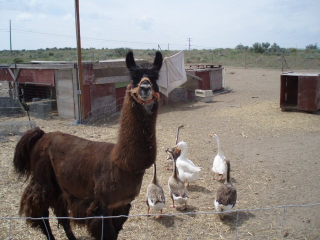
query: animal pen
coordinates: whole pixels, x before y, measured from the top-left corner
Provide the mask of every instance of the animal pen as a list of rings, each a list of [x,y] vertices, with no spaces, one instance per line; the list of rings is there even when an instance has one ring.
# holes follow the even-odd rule
[[[259,98],[251,97],[256,95],[247,88],[245,92],[246,97],[255,104],[247,106],[245,102],[241,102],[241,106],[236,105],[233,99],[239,99],[241,91],[235,91],[231,94],[217,96],[217,101],[213,104],[203,104],[183,103],[171,108],[164,106],[165,111],[174,109],[178,113],[168,112],[160,115],[160,123],[157,127],[157,136],[159,143],[159,166],[163,168],[166,162],[161,147],[171,146],[174,142],[174,136],[169,134],[175,126],[165,125],[170,117],[170,122],[178,123],[177,118],[186,119],[189,125],[183,135],[184,140],[199,138],[199,144],[195,146],[199,152],[195,151],[191,156],[201,153],[202,167],[207,160],[203,154],[208,146],[208,136],[204,136],[211,122],[218,125],[221,131],[227,131],[226,139],[223,144],[229,142],[228,148],[235,148],[232,157],[235,180],[235,184],[240,193],[240,201],[234,210],[230,214],[230,218],[224,222],[219,221],[212,206],[213,199],[212,195],[219,183],[211,183],[209,173],[204,174],[205,180],[191,187],[190,208],[185,212],[171,210],[168,205],[162,220],[153,219],[157,214],[146,215],[145,191],[140,192],[141,198],[133,203],[134,207],[124,228],[121,232],[119,239],[137,239],[137,237],[147,239],[269,239],[318,239],[320,235],[319,230],[319,216],[320,204],[316,195],[311,191],[306,194],[299,192],[315,182],[318,177],[312,177],[310,183],[310,173],[319,169],[318,165],[309,165],[310,160],[318,157],[318,150],[305,142],[311,135],[299,135],[310,127],[313,132],[312,136],[316,137],[319,132],[317,125],[304,120],[306,115],[309,120],[318,117],[314,114],[303,114],[279,111],[279,73],[274,77],[276,84],[275,104],[263,104],[264,99],[271,95],[269,90],[264,89]],[[25,183],[19,184],[10,167],[12,160],[13,148],[11,147],[19,136],[9,135],[8,140],[1,142],[0,161],[3,188],[0,194],[2,209],[11,208],[12,212],[3,212],[0,217],[0,239],[41,239],[38,232],[25,225],[25,217],[18,217],[19,200],[15,193],[20,192]],[[49,130],[59,130],[65,132],[100,141],[115,139],[116,126],[105,127],[82,125],[72,126],[69,121],[56,121],[52,119],[44,119],[36,118],[37,123]],[[289,145],[283,142],[295,143],[292,149],[302,149],[305,145],[311,151],[299,155],[304,162],[303,167],[296,161],[285,162],[286,155],[292,156]],[[285,125],[293,126],[291,119],[298,119],[299,124],[290,139],[286,130],[286,139],[277,127],[280,121]],[[246,111],[249,116],[260,116],[264,118],[253,119],[245,118],[238,121],[237,115],[220,116],[223,114],[247,110],[254,111],[251,115]],[[50,220],[55,231],[56,239],[66,239],[62,228],[56,228],[58,218],[51,216]],[[73,228],[76,235],[79,239],[87,240],[91,239],[82,228]],[[247,131],[246,126],[257,126],[261,128],[257,137]],[[278,156],[274,155],[264,145],[270,139],[275,144],[271,146]],[[163,169],[161,183],[167,191],[165,179],[167,172]],[[266,131],[267,119],[271,119],[272,132]],[[275,197],[277,187],[274,183],[281,185],[280,196]],[[262,78],[266,86],[272,85],[267,76]],[[289,193],[293,195],[295,199],[291,201],[285,198]],[[298,171],[294,172],[291,167],[297,163],[299,167]],[[268,167],[273,164],[276,169],[272,173]],[[231,86],[237,90],[236,83],[241,84],[235,80]],[[281,120],[275,123],[271,115],[275,116]],[[236,73],[229,77],[240,75],[240,70],[236,69]],[[243,152],[253,155],[250,162],[250,156],[243,156]],[[187,117],[195,119],[192,126]],[[210,120],[203,122],[200,115]],[[253,84],[262,84],[258,81],[252,81]],[[209,199],[204,201],[200,194]],[[247,172],[240,172],[240,166]],[[11,123],[15,122],[15,118],[10,118]],[[256,171],[259,176],[252,178]],[[178,87],[177,92],[185,90]],[[260,203],[267,198],[267,203]],[[107,219],[100,216],[96,219]],[[70,218],[79,221],[84,219]],[[186,95],[176,95],[181,98]],[[147,174],[146,181],[151,176]],[[250,152],[241,151],[242,148]],[[39,218],[43,222],[46,218]],[[236,128],[242,129],[239,133]],[[208,172],[205,168],[202,173]],[[309,169],[305,171],[304,166]],[[280,203],[274,201],[278,199]]]
[[[22,64],[0,65],[0,80],[3,84],[2,90],[5,94],[0,96],[2,98],[0,108],[0,115],[15,114],[21,115],[25,114],[20,105],[19,102],[27,106],[32,117],[41,118],[49,118],[56,116],[66,119],[73,119],[79,122],[93,121],[108,117],[120,111],[122,106],[126,88],[130,81],[124,60],[107,60],[109,61],[86,62],[82,64],[83,77],[84,115],[80,114],[80,95],[79,85],[77,77],[77,64],[70,62],[36,62],[29,64]],[[216,91],[222,91],[225,87],[224,67],[212,65],[192,65],[186,68],[187,78],[187,82],[175,89],[166,96],[161,93],[160,102],[163,105],[169,104],[181,101],[190,101],[195,100],[195,89]],[[144,60],[137,60],[138,65],[146,65],[149,63]],[[4,104],[5,101],[9,103]]]

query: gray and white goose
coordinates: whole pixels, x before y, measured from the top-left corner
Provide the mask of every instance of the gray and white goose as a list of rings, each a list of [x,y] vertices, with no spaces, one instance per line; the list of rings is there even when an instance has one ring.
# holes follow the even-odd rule
[[[147,189],[147,198],[146,203],[148,207],[148,211],[147,212],[149,216],[150,208],[156,211],[160,211],[161,214],[162,214],[163,209],[165,206],[165,197],[163,189],[159,183],[157,177],[156,167],[156,163],[154,163],[154,166],[153,177]],[[162,218],[160,217],[162,216],[160,215],[155,218]]]
[[[167,168],[167,170],[170,170],[169,166],[171,161],[172,164],[174,160],[174,158],[176,159],[180,156],[180,152],[175,151],[173,155],[168,149],[166,151],[168,155],[167,158],[168,163]],[[180,125],[177,130],[176,140],[176,144],[178,144],[179,140],[180,130],[181,129],[185,126],[184,125]],[[175,155],[177,157],[175,158]]]
[[[216,195],[216,199],[214,200],[214,204],[216,211],[220,213],[219,216],[222,221],[224,218],[224,214],[221,214],[226,211],[230,211],[235,205],[237,200],[237,191],[236,189],[232,184],[230,180],[230,171],[231,169],[229,160],[223,160],[226,162],[227,170],[226,178],[225,183],[221,185],[217,191]]]
[[[176,166],[176,161],[177,157],[176,152],[176,147],[172,147],[174,148],[167,149],[167,153],[170,153],[173,157],[173,172],[168,181],[168,183],[169,193],[172,200],[172,207],[176,208],[175,203],[179,205],[184,205],[184,209],[182,210],[186,210],[187,208],[188,192],[183,181],[179,178],[179,175],[178,170]]]

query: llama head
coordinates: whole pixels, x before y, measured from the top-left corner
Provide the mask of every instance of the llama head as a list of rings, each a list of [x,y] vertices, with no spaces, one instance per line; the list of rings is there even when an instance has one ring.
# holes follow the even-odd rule
[[[126,64],[131,76],[132,83],[131,84],[131,94],[135,100],[139,103],[144,104],[152,101],[159,96],[159,87],[157,83],[159,76],[159,72],[161,68],[163,59],[161,52],[157,51],[155,57],[154,62],[151,68],[143,68],[136,65],[133,54],[131,51],[127,53],[126,60]]]

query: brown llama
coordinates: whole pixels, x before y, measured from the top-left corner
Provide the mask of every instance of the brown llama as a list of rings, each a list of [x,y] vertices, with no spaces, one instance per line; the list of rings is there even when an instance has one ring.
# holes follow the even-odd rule
[[[21,176],[31,179],[22,196],[19,214],[30,218],[25,221],[33,227],[40,229],[50,240],[54,239],[48,220],[50,207],[58,218],[58,223],[63,226],[68,239],[76,239],[71,229],[70,220],[65,217],[86,218],[85,220],[73,220],[75,224],[86,226],[93,239],[117,239],[119,233],[129,214],[131,203],[139,193],[145,171],[156,161],[156,121],[159,102],[159,90],[157,82],[163,59],[161,53],[157,51],[152,68],[142,68],[136,65],[132,51],[126,55],[126,64],[131,76],[131,83],[127,88],[120,119],[120,126],[117,143],[96,142],[60,132],[45,133],[38,127],[25,133],[16,146],[13,160],[15,171]],[[97,215],[101,218],[93,218]],[[40,220],[32,218],[44,218]]]

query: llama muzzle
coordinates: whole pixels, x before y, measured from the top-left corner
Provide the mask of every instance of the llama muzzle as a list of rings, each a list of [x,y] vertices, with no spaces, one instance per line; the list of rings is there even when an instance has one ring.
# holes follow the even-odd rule
[[[160,95],[159,93],[154,91],[152,87],[152,84],[149,78],[145,77],[143,77],[136,88],[132,89],[132,86],[130,86],[129,90],[128,90],[133,98],[140,104],[143,105],[151,103],[155,101],[159,101],[160,97]]]

